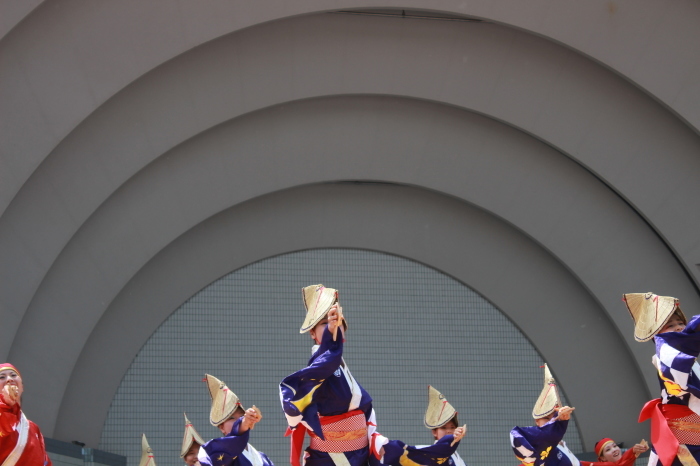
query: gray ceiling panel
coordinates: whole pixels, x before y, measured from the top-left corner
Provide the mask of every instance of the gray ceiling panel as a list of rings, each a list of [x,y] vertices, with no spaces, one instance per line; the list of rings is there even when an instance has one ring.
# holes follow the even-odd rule
[[[14,229],[30,249],[47,250],[42,260],[50,264],[78,228],[114,190],[158,156],[191,137],[229,119],[268,106],[319,95],[363,93],[404,95],[443,102],[480,112],[531,133],[579,161],[621,193],[653,225],[690,274],[698,274],[694,269],[700,193],[700,185],[684,178],[700,171],[700,139],[649,98],[599,66],[547,41],[493,25],[428,21],[407,23],[383,18],[368,18],[343,15],[324,15],[268,24],[210,43],[152,72],[100,108],[58,147],[21,189],[0,222],[0,229]],[[48,242],[36,237],[47,211],[52,213],[57,234]],[[423,42],[441,53],[416,54],[414,40],[416,28],[424,29]],[[12,294],[7,306],[25,308],[32,295]],[[443,82],[424,72],[442,64],[449,64]],[[667,195],[682,199],[675,210],[659,208]],[[549,91],[562,87],[578,99],[559,99]],[[342,67],[328,68],[325,61],[337,59],[339,50],[343,50]],[[16,248],[0,244],[0,258],[5,258]],[[9,322],[4,331],[11,333],[18,323]],[[652,172],[655,182],[639,183]],[[665,188],[674,180],[673,192]],[[2,259],[0,267],[12,264]],[[365,72],[385,68],[377,74]]]

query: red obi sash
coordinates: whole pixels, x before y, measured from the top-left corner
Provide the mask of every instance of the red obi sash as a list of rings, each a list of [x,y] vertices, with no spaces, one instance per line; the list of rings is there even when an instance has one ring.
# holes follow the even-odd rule
[[[651,441],[662,464],[672,464],[678,452],[679,444],[700,445],[700,417],[685,405],[671,404],[663,404],[661,399],[655,399],[646,403],[640,412],[639,423],[651,418]]]
[[[358,409],[343,414],[331,416],[319,416],[324,439],[319,437],[300,423],[294,430],[288,428],[285,436],[292,435],[291,439],[290,462],[293,466],[300,466],[300,458],[304,437],[307,431],[311,437],[310,448],[319,451],[333,453],[339,453],[357,450],[369,446],[367,435],[367,422],[363,411]]]
[[[324,440],[315,435],[311,435],[310,449],[326,452],[339,453],[357,450],[368,446],[367,429],[367,424],[363,411],[357,410],[340,415],[320,417]]]

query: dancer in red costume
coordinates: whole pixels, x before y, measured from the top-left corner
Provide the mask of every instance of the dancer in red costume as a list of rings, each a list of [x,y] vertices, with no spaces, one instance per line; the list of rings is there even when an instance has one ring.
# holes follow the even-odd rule
[[[19,372],[12,364],[4,363],[0,365],[0,463],[4,466],[52,466],[51,461],[45,451],[44,439],[38,426],[26,418],[21,409],[21,397],[23,390],[23,382]]]
[[[598,456],[598,461],[595,462],[581,461],[581,466],[633,466],[640,454],[648,450],[648,446],[647,441],[643,440],[632,448],[622,452],[618,445],[611,438],[603,438],[595,444],[595,451]]]

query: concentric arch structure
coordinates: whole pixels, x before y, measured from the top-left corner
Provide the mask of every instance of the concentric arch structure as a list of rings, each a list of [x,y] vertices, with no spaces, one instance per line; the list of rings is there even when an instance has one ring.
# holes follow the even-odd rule
[[[586,449],[604,435],[631,443],[647,436],[648,426],[635,424],[640,406],[659,391],[650,362],[651,347],[633,341],[631,320],[621,300],[622,293],[650,291],[679,298],[688,315],[700,311],[700,4],[694,0],[532,1],[511,0],[259,1],[11,1],[0,1],[0,311],[0,358],[20,367],[27,386],[25,400],[30,416],[49,437],[97,446],[111,401],[136,354],[163,321],[197,291],[230,272],[268,257],[313,248],[366,249],[408,258],[445,273],[482,294],[521,330],[551,367],[577,409],[576,422]]]

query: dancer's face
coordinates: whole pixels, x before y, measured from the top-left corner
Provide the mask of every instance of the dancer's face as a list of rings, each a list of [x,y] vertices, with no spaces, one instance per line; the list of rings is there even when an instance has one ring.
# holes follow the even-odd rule
[[[21,396],[23,389],[23,385],[21,377],[14,369],[7,369],[0,372],[0,391],[4,389],[6,385],[15,385],[18,389],[18,396]]]
[[[198,460],[197,458],[200,446],[194,442],[184,457],[185,463],[188,466],[193,466],[197,464]]]
[[[608,443],[603,449],[599,458],[601,461],[612,462],[618,462],[620,459],[622,454],[620,448],[614,443]]]
[[[668,321],[662,328],[658,333],[673,332],[678,332],[682,331],[685,327],[684,323],[680,316],[675,312]]]
[[[217,426],[221,432],[224,436],[228,435],[231,431],[236,420],[237,420],[245,414],[245,411],[239,407],[234,412],[230,418]]]
[[[324,318],[312,328],[309,332],[311,337],[315,342],[316,344],[320,344],[322,338],[323,332],[327,326],[328,318]]]
[[[446,435],[453,434],[457,426],[453,420],[451,420],[446,424],[438,428],[432,430],[435,440],[439,440]]]

